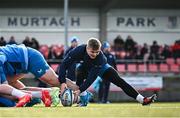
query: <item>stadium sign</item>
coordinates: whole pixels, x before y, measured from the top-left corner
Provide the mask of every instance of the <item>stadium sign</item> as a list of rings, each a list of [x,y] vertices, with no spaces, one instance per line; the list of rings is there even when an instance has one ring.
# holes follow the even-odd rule
[[[163,78],[161,77],[147,77],[149,76],[145,77],[134,77],[124,76],[126,77],[122,77],[126,82],[133,86],[136,90],[143,91],[149,91],[147,90],[153,91],[157,91],[163,88]],[[115,85],[111,83],[110,90],[111,91],[122,91],[121,88],[120,88]],[[98,83],[94,82],[92,86],[88,89],[91,91],[95,91],[93,90],[97,91],[96,88],[98,86],[94,85]]]
[[[10,27],[18,26],[21,27],[63,27],[64,25],[64,18],[62,17],[9,17],[11,16],[7,17],[7,26]],[[80,26],[80,17],[71,17],[69,21],[70,26]]]
[[[179,30],[180,28],[178,24],[180,23],[180,21],[179,17],[175,16],[109,16],[108,19],[108,31],[157,31],[174,30]]]
[[[141,17],[138,17],[134,19],[131,17],[126,17],[128,18],[122,17],[117,17],[116,21],[116,25],[119,27],[123,25],[127,27],[146,27],[144,26],[149,27],[156,27],[156,23],[155,20],[157,20],[153,17],[151,18],[149,17],[145,18]]]

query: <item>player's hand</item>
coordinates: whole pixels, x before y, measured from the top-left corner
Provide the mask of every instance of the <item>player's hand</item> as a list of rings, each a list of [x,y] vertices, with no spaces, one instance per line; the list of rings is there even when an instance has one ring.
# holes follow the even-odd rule
[[[61,95],[67,87],[66,83],[62,83],[60,89],[61,87]]]
[[[75,91],[74,92],[74,103],[77,103],[78,102],[78,98],[80,94],[80,90],[79,89]]]

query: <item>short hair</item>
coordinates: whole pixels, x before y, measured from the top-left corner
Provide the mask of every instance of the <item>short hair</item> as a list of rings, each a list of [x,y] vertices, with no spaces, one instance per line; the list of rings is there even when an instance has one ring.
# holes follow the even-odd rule
[[[93,38],[89,38],[87,42],[87,46],[88,48],[92,48],[93,50],[97,50],[101,48],[101,43],[97,38],[91,37]]]

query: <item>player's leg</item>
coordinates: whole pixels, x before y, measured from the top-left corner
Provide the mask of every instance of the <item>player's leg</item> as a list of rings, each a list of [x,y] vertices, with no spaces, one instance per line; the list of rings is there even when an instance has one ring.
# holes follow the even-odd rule
[[[17,102],[16,107],[23,107],[26,103],[30,102],[30,101],[32,97],[30,94],[26,93],[23,92],[19,90],[14,88],[11,86],[7,84],[1,84],[0,87],[0,93],[2,94],[14,96],[19,99],[18,104]]]
[[[32,99],[31,103],[32,101],[34,105],[35,101],[34,103],[35,100],[38,104],[39,102],[40,101],[36,98],[40,98],[42,100],[46,107],[52,106],[51,105],[52,102],[51,99],[52,98],[54,98],[53,101],[54,100],[53,104],[57,103],[58,100],[59,102],[59,97],[55,97],[57,98],[53,97],[56,96],[60,95],[54,94],[54,96],[52,97],[51,97],[50,93],[53,91],[55,91],[50,88],[46,88],[32,87],[27,87],[21,82],[18,80],[24,78],[26,74],[18,74],[20,75],[12,76],[8,76],[8,82],[13,86],[19,89],[24,90],[29,90],[27,91],[23,91],[27,93],[32,93],[33,97],[32,95],[33,98],[36,97],[34,98],[36,99]],[[38,91],[36,92],[31,92],[33,91]],[[30,104],[32,105],[33,104],[29,103]]]
[[[46,71],[39,79],[44,82],[50,85],[55,87],[59,87],[60,85],[60,81],[59,83],[58,76],[57,75],[51,67],[50,67],[46,69]],[[43,66],[42,67],[43,69]]]
[[[34,105],[34,101],[37,101],[38,104],[40,102],[38,102],[39,100],[37,99],[41,99],[45,105],[46,107],[50,107],[52,103],[55,107],[56,106],[58,105],[60,101],[59,96],[60,92],[58,91],[60,91],[58,87],[45,88],[35,87],[26,87],[21,91],[32,94],[32,97],[36,100],[32,101]]]
[[[24,78],[24,74],[16,74],[18,75],[11,76],[7,76],[7,78],[8,84],[14,87],[20,89],[22,89],[26,86],[20,81],[19,80],[23,78]]]
[[[116,85],[122,89],[126,94],[135,99],[144,105],[147,105],[151,103],[156,99],[156,95],[154,95],[150,97],[144,97],[139,93],[130,85],[120,77],[118,73],[114,68],[111,67],[107,69],[104,73],[102,77],[107,80],[108,80]]]
[[[103,103],[108,103],[108,97],[110,85],[110,82],[109,81],[104,79],[103,82],[104,87],[103,88]]]
[[[7,98],[10,96],[6,97],[5,95],[5,97],[0,95],[0,107],[14,107],[16,104],[14,100]]]
[[[86,79],[88,75],[88,73],[84,67],[80,64],[79,65],[76,69],[76,83],[78,86],[82,86],[81,85],[84,81],[85,77]],[[88,92],[89,91],[85,91],[81,93],[80,94],[80,101],[79,106],[88,106],[86,105],[90,102],[89,101],[92,97],[92,93]]]
[[[27,102],[29,102],[31,98],[31,95],[23,92],[19,90],[18,90],[15,88],[9,85],[8,86],[8,81],[6,79],[5,74],[4,76],[3,71],[1,71],[0,82],[0,95],[6,98],[15,99],[13,98],[18,98],[19,100],[17,104],[17,106],[22,107],[20,106],[24,106]],[[6,101],[4,102],[10,103],[12,104],[5,104],[9,106],[15,105],[13,103],[15,102],[10,101],[7,99],[8,100],[2,99]]]
[[[45,105],[47,107],[51,106],[51,100],[50,93],[46,90],[48,90],[48,88],[44,88],[32,87],[27,87],[21,82],[18,80],[24,78],[25,74],[21,74],[14,76],[10,76],[6,77],[8,78],[9,85],[10,84],[15,87],[22,90],[29,90],[29,92],[28,91],[24,91],[24,92],[32,94],[31,93],[34,95],[32,97],[34,98],[35,95],[35,98],[38,94],[38,98],[42,98],[41,99]],[[27,105],[29,106],[31,105],[32,107],[32,103],[33,101],[33,106],[35,102],[34,102],[35,100],[38,104],[40,102],[36,100],[38,99],[31,99],[33,100]],[[30,92],[31,91],[40,91],[38,92]]]
[[[103,99],[103,93],[104,95],[103,88],[103,81],[102,81],[98,83],[100,84],[99,85],[98,96],[98,102],[101,103],[102,103]]]

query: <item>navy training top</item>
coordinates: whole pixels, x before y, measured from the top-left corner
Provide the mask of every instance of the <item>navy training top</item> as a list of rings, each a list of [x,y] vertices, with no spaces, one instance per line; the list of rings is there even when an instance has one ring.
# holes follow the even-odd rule
[[[71,66],[74,62],[81,62],[81,63],[85,69],[85,71],[88,71],[88,76],[84,82],[79,88],[81,92],[82,92],[88,88],[95,80],[103,66],[106,64],[107,64],[107,60],[105,56],[101,50],[99,54],[95,59],[91,59],[87,53],[86,50],[86,45],[83,44],[75,48],[68,53],[64,58],[60,66],[59,72],[59,76],[58,78],[61,83],[65,83],[66,81],[65,77],[66,75],[66,71],[70,65]]]

